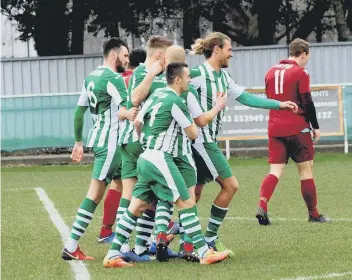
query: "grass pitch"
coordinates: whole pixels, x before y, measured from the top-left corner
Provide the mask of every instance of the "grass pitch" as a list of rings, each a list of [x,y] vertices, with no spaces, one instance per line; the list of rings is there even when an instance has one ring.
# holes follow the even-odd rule
[[[220,229],[220,238],[227,246],[235,251],[236,257],[212,266],[202,266],[198,264],[175,260],[164,263],[153,262],[146,264],[138,264],[132,269],[104,269],[101,263],[110,245],[98,245],[96,241],[100,229],[102,210],[102,204],[98,206],[95,216],[81,242],[82,249],[97,259],[86,263],[91,279],[161,279],[166,280],[185,279],[253,279],[257,280],[295,278],[302,276],[316,276],[334,273],[341,273],[339,279],[352,279],[352,172],[352,156],[339,154],[317,154],[314,169],[315,180],[318,192],[318,206],[321,212],[336,220],[331,224],[313,224],[307,222],[307,214],[304,202],[301,197],[299,177],[295,166],[291,161],[287,167],[285,173],[277,187],[269,206],[269,212],[273,225],[269,227],[258,226],[255,216],[259,188],[261,181],[268,171],[268,166],[264,158],[250,159],[232,158],[230,162],[234,172],[240,183],[240,189],[233,201],[226,219]],[[67,226],[71,226],[78,208],[86,193],[90,178],[91,166],[73,166],[48,166],[3,168],[1,176],[2,196],[1,206],[2,214],[2,250],[1,259],[2,279],[74,279],[75,277],[67,262],[61,260],[62,239],[34,189],[39,186],[44,189],[65,222]],[[202,225],[205,229],[212,201],[220,188],[213,183],[206,186],[199,208]],[[302,278],[306,279],[324,279],[322,278]],[[172,245],[177,248],[177,241]]]

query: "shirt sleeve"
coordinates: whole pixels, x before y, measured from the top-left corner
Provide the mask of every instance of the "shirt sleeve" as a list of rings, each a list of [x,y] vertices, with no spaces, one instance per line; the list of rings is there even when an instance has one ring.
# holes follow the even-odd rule
[[[74,129],[75,141],[78,142],[82,141],[82,136],[84,121],[84,115],[88,107],[84,106],[77,105],[76,108],[74,115]]]
[[[307,71],[307,70],[302,71],[302,72],[300,76],[299,83],[299,93],[301,94],[305,93],[310,92],[310,77],[308,72]]]
[[[146,113],[147,110],[152,102],[152,98],[148,98],[147,101],[146,101],[137,115],[136,120],[141,123],[144,123],[144,117]]]
[[[112,97],[114,101],[117,106],[125,106],[125,105],[127,98],[127,90],[124,79],[123,78],[120,74],[117,74],[117,75],[110,79],[107,84],[107,93]]]
[[[188,110],[190,114],[193,119],[198,117],[202,115],[204,113],[200,105],[200,104],[197,91],[192,87],[194,86],[190,86],[189,89],[189,91],[187,97],[187,104]]]
[[[201,86],[201,85],[206,83],[205,77],[200,70],[201,69],[196,68],[195,69],[191,69],[190,72],[191,81],[190,83],[195,89],[199,89]]]
[[[226,77],[229,84],[228,85],[228,98],[232,99],[236,99],[243,93],[245,89],[244,87],[237,84],[235,82],[232,78],[228,73],[224,71]]]
[[[141,84],[145,77],[147,73],[145,70],[141,71],[142,70],[138,70],[134,72],[131,77],[133,83],[128,86],[131,87],[131,91],[132,91]]]
[[[183,129],[189,127],[193,122],[193,121],[189,113],[188,112],[187,107],[185,103],[185,100],[181,98],[179,98],[176,100],[177,101],[173,103],[171,111],[173,117],[176,121],[181,127]]]
[[[79,106],[85,107],[89,107],[88,93],[85,86],[85,81],[84,81],[82,86],[82,90],[77,104]]]

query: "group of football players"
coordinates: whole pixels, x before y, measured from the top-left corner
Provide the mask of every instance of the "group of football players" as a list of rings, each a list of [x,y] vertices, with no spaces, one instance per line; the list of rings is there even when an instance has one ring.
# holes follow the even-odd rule
[[[269,69],[265,77],[266,98],[261,98],[245,91],[244,87],[238,85],[224,68],[228,67],[233,53],[230,37],[218,32],[214,32],[203,38],[197,39],[192,47],[193,54],[204,54],[205,63],[190,69],[186,63],[186,51],[164,36],[151,36],[146,45],[146,50],[136,49],[130,52],[126,42],[119,38],[110,38],[103,46],[103,65],[92,71],[84,81],[81,94],[74,114],[75,145],[72,152],[72,160],[79,163],[83,157],[82,135],[84,114],[89,107],[94,124],[88,135],[86,146],[92,148],[95,157],[90,186],[87,194],[79,208],[68,239],[62,252],[63,260],[93,260],[79,248],[79,240],[86,230],[93,217],[96,208],[104,196],[106,186],[111,185],[105,197],[102,227],[98,241],[112,243],[103,262],[104,267],[132,267],[135,262],[164,261],[175,257],[208,265],[235,256],[219,239],[218,232],[239,184],[217,142],[226,105],[228,99],[234,99],[240,103],[250,107],[269,109],[268,139],[270,171],[261,184],[260,195],[256,216],[260,225],[270,225],[267,205],[290,157],[297,165],[301,181],[301,191],[308,210],[309,222],[330,222],[331,220],[318,212],[316,190],[313,178],[313,141],[319,141],[320,132],[313,101],[310,94],[308,73],[304,68],[310,57],[309,43],[301,39],[295,39],[289,46],[290,56]],[[204,234],[199,221],[197,207],[205,184],[215,180],[221,187],[210,208],[210,216]],[[177,254],[167,247],[176,233],[180,233],[180,250]],[[130,235],[136,230],[135,248],[131,249],[129,245]],[[172,219],[174,204],[178,212],[178,223]],[[112,229],[115,221],[116,230]]]

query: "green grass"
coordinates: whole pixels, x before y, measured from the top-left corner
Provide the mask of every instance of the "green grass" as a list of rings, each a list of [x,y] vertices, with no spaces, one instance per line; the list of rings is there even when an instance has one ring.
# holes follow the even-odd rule
[[[109,246],[96,244],[96,239],[100,228],[102,208],[100,204],[86,234],[81,241],[81,247],[97,259],[86,264],[92,279],[166,279],[256,279],[277,279],[302,276],[318,275],[351,271],[352,221],[336,221],[331,224],[311,224],[307,222],[307,215],[304,202],[301,197],[299,178],[293,162],[288,165],[268,208],[273,221],[272,227],[260,227],[255,220],[238,220],[233,217],[243,217],[254,218],[260,182],[268,171],[268,166],[264,158],[233,158],[229,161],[240,184],[240,189],[233,201],[229,212],[220,232],[221,240],[236,252],[236,257],[213,266],[206,267],[177,260],[164,263],[139,264],[133,269],[104,269],[101,264]],[[2,182],[2,247],[2,279],[73,279],[73,275],[68,264],[60,259],[62,243],[59,233],[53,224],[33,188],[42,186],[69,227],[71,226],[78,207],[86,193],[90,178],[91,166],[79,166],[40,166],[3,168],[1,178]],[[352,191],[351,184],[352,156],[340,154],[317,154],[315,162],[314,171],[318,194],[318,206],[321,211],[336,219],[352,219],[352,209],[351,205]],[[209,184],[205,189],[199,208],[202,223],[205,228],[211,202],[220,188],[214,184]],[[338,279],[351,279],[349,275]],[[274,218],[285,218],[289,220],[278,220]]]

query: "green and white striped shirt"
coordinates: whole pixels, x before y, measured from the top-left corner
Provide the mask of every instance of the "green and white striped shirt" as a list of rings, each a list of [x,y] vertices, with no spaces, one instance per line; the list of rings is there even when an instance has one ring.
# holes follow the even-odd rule
[[[198,117],[203,114],[203,112],[199,102],[198,95],[197,91],[190,84],[189,90],[181,94],[180,97],[186,101],[186,105],[189,113],[193,119]],[[191,147],[191,143],[183,129],[180,129],[178,139],[178,146],[177,151],[178,149],[177,157],[179,157],[192,153]],[[161,88],[165,88],[167,86],[166,75],[162,74],[156,77],[155,77],[153,82],[151,88],[150,92],[152,93],[156,90]]]
[[[144,63],[140,63],[140,64],[134,71],[129,81],[127,99],[126,107],[129,111],[133,106],[131,99],[132,101],[132,91],[141,84],[145,77],[147,73],[147,69],[145,64]],[[125,124],[119,140],[119,145],[136,142],[139,140],[136,131],[135,132],[134,122],[127,119],[124,122]],[[141,108],[144,102],[143,101],[139,107],[139,109]]]
[[[197,91],[201,107],[204,112],[210,110],[215,106],[217,95],[219,92],[227,94],[228,98],[235,99],[239,97],[244,91],[244,87],[237,85],[226,70],[221,69],[220,72],[216,72],[208,62],[205,63],[195,68],[190,71],[191,79],[191,83]],[[205,143],[214,142],[221,129],[222,121],[224,114],[224,110],[222,110],[210,123],[202,128],[199,132],[198,138],[194,141],[197,143]]]
[[[81,94],[77,105],[90,108],[90,112],[93,120],[93,126],[89,133],[87,143],[87,147],[106,147],[117,145],[121,123],[118,119],[118,112],[123,105],[127,95],[127,90],[123,79],[121,75],[111,70],[110,68],[101,66],[90,73],[88,77],[84,80]]]
[[[178,137],[180,134],[180,130],[189,127],[193,122],[191,116],[189,115],[185,100],[177,95],[177,93],[170,88],[161,88],[154,91],[148,99],[137,116],[137,120],[144,124],[141,135],[140,141],[145,149],[161,150],[174,156],[178,156]]]

